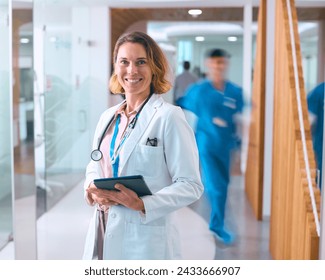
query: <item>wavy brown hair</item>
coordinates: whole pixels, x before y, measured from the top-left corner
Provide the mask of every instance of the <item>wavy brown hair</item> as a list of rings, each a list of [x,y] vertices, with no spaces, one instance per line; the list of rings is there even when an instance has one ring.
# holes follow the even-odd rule
[[[166,58],[163,52],[156,42],[148,35],[145,33],[136,31],[138,32],[133,32],[124,34],[120,36],[115,45],[113,56],[113,63],[114,69],[117,58],[117,56],[120,46],[126,43],[136,43],[140,44],[144,47],[147,57],[149,66],[153,74],[151,84],[154,93],[162,94],[168,92],[171,88],[171,84],[166,78],[168,70],[168,63]],[[124,89],[119,82],[114,70],[110,80],[109,87],[112,93],[116,94],[119,93],[124,93]]]

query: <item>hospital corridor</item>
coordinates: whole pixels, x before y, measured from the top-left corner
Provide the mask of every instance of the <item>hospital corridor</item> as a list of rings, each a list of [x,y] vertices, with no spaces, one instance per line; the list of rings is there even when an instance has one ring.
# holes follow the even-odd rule
[[[325,174],[324,159],[325,0],[145,0],[0,0],[0,261],[11,260],[62,260],[103,259],[146,259],[174,259],[180,249],[183,260],[270,260],[325,260]],[[153,194],[143,198],[121,186],[120,193],[108,192],[95,187],[94,179],[142,175]]]

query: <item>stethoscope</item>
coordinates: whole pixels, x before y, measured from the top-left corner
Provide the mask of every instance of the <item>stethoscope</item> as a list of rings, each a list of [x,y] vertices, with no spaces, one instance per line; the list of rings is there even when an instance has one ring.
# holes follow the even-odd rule
[[[116,118],[116,123],[114,131],[112,140],[111,142],[110,157],[112,164],[116,163],[120,151],[125,141],[129,136],[133,130],[137,122],[139,116],[142,110],[153,94],[152,92],[151,92],[143,104],[140,108],[136,115],[132,120],[128,126],[120,143],[116,150],[113,152],[115,144],[116,136],[117,136],[119,120],[120,119],[120,115],[119,114]],[[100,147],[103,140],[107,131],[108,131],[112,124],[115,119],[115,114],[114,114],[111,119],[110,119],[101,136],[98,145],[97,149],[93,150],[91,153],[91,159],[95,161],[99,161],[102,159],[103,155],[101,151],[100,152]]]

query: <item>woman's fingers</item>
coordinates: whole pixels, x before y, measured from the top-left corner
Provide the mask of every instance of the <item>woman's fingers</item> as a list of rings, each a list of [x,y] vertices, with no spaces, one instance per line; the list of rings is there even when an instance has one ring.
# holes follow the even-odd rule
[[[90,187],[86,191],[91,194],[92,199],[97,203],[101,205],[116,205],[121,204],[128,208],[139,211],[144,211],[144,206],[143,202],[138,196],[135,192],[127,188],[121,184],[115,184],[116,191],[112,190],[105,190],[99,189],[94,186],[90,185]]]
[[[112,205],[116,205],[117,202],[114,200],[114,196],[113,196],[109,194],[117,191],[111,191],[103,190],[95,188],[88,188],[86,191],[90,194],[92,199],[97,203],[101,205],[107,204]]]
[[[116,193],[115,196],[116,201],[124,206],[134,210],[140,211],[144,210],[144,206],[143,202],[138,196],[135,192],[127,188],[121,184],[117,184],[116,183],[115,188],[120,191]]]

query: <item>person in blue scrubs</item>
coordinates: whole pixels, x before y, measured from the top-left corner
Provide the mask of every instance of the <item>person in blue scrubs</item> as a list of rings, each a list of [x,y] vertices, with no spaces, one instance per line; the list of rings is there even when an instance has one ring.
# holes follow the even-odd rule
[[[320,171],[320,178],[319,187],[321,187],[321,177],[322,165],[323,143],[323,136],[324,114],[324,87],[325,83],[323,82],[317,86],[309,93],[307,97],[308,109],[310,117],[313,146],[317,167]]]
[[[243,109],[243,91],[241,87],[227,80],[226,75],[230,56],[225,50],[219,49],[214,49],[207,54],[206,63],[208,71],[206,79],[201,80],[189,87],[185,95],[179,100],[178,105],[184,109],[193,112],[197,117],[195,132],[199,152],[203,183],[211,206],[211,211],[209,228],[216,236],[220,240],[225,244],[231,244],[234,240],[234,235],[226,230],[224,220],[227,195],[230,178],[231,152],[238,144],[237,125],[240,121],[241,113]]]

